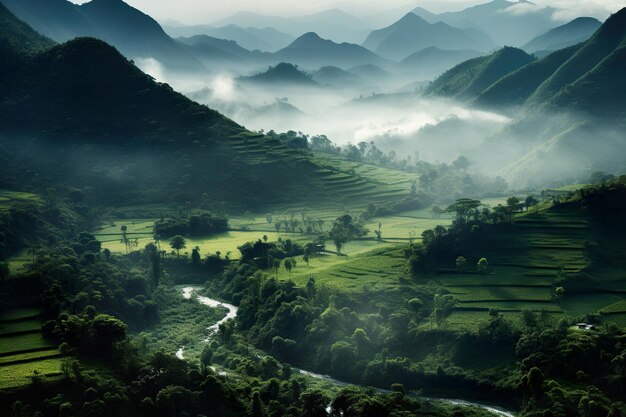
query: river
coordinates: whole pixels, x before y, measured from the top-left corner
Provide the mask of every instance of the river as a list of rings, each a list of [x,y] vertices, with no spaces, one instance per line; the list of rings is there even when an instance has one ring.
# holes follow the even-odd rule
[[[213,308],[222,307],[228,310],[227,315],[221,320],[207,329],[207,334],[203,340],[206,342],[216,333],[220,325],[231,319],[236,318],[238,310],[236,306],[206,297],[197,295],[196,298],[200,304]],[[501,417],[516,417],[513,412],[497,406],[484,404],[460,399],[434,398],[432,397],[419,397],[429,401],[438,401],[456,405],[479,407]],[[293,369],[305,376],[312,378],[326,381],[339,386],[343,386],[356,385],[337,380],[329,376],[319,374],[305,370],[295,368]],[[201,287],[191,286],[181,288],[183,299],[191,299],[194,292],[203,288]],[[176,351],[176,356],[180,359],[184,359],[184,346]],[[387,393],[391,391],[381,389],[377,389],[378,392]]]

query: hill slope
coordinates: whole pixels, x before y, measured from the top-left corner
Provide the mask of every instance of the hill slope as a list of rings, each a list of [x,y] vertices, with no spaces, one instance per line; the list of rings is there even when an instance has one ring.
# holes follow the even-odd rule
[[[349,201],[353,203],[406,195],[410,183],[388,184],[337,168],[326,162],[319,163],[307,149],[290,148],[278,139],[250,132],[207,107],[200,105],[173,91],[168,85],[156,83],[110,46],[96,39],[80,38],[52,48],[33,57],[22,58],[0,81],[0,139],[6,163],[0,164],[0,178],[19,180],[26,170],[37,179],[36,186],[45,187],[61,182],[75,188],[97,189],[97,203],[107,205],[160,203],[181,204],[186,201],[206,200],[226,203],[230,208],[253,209],[266,205],[299,202]],[[339,175],[342,179],[341,187],[332,186]]]
[[[489,36],[502,44],[512,46],[521,46],[534,37],[554,28],[555,22],[559,21],[555,8],[542,6],[525,0],[514,1],[502,0],[494,0],[487,3],[469,7],[460,11],[434,14],[422,8],[413,9],[413,13],[432,23],[443,22],[449,25],[463,29],[472,28],[479,28]]]
[[[482,55],[481,52],[473,50],[444,50],[433,47],[429,47],[413,54],[404,59],[400,64],[401,68],[412,72],[416,77],[420,77],[425,79],[429,79],[441,74],[445,71],[465,61]]]
[[[199,35],[206,35],[215,38],[234,41],[242,47],[251,51],[256,50],[267,52],[274,52],[290,44],[295,38],[290,35],[269,27],[261,29],[253,27],[245,28],[232,24],[220,27],[214,27],[206,25],[188,26],[168,26],[164,27],[167,33],[174,38],[179,37],[193,37]]]
[[[541,51],[553,51],[571,46],[585,41],[590,38],[593,34],[602,24],[601,22],[596,19],[588,17],[580,17],[566,24],[551,30],[533,39],[523,46],[522,49],[530,53]]]
[[[474,103],[480,106],[501,111],[507,108],[513,108],[521,106],[546,79],[552,74],[578,50],[579,46],[573,46],[553,53],[539,60],[533,62],[505,76],[481,93],[476,99]]]
[[[368,23],[339,9],[335,8],[304,16],[285,17],[266,15],[250,12],[240,12],[211,24],[218,27],[232,24],[244,27],[254,27],[261,28],[270,27],[296,37],[308,32],[315,32],[327,39],[331,39],[337,42],[360,42],[371,29]]]
[[[54,42],[38,33],[26,24],[18,19],[0,2],[0,44],[5,43],[11,48],[19,52],[34,52],[54,46]]]
[[[390,26],[373,32],[366,39],[363,46],[388,59],[401,60],[416,52],[429,47],[452,50],[472,49],[476,50],[487,51],[496,47],[494,42],[487,39],[477,31],[465,31],[440,22],[432,24],[410,12],[397,22]]]
[[[534,58],[523,51],[515,48],[506,47],[490,55],[472,59],[464,62],[451,69],[435,80],[425,91],[425,95],[435,95],[447,97],[453,97],[464,100],[471,100],[478,96],[486,89],[506,75],[532,62]]]
[[[285,84],[312,87],[317,86],[317,83],[308,75],[301,71],[293,65],[288,63],[283,62],[273,67],[270,67],[267,71],[252,76],[239,78],[240,81],[244,82],[260,84]]]
[[[380,64],[384,62],[382,58],[370,51],[356,44],[344,43],[339,44],[327,39],[323,39],[315,33],[311,32],[301,36],[287,47],[275,53],[277,59],[315,68],[322,66],[331,65],[345,68],[359,65],[372,64]]]
[[[623,115],[626,110],[626,103],[623,99],[626,89],[626,80],[624,76],[624,50],[626,46],[626,7],[610,17],[594,35],[578,49],[574,55],[562,65],[541,84],[526,103],[527,107],[536,108],[543,104],[552,104],[574,110],[579,110],[598,115],[610,113],[614,116]]]
[[[137,58],[154,58],[173,70],[197,71],[202,69],[201,63],[167,35],[155,20],[120,0],[93,0],[78,6],[66,0],[34,0],[30,1],[12,0],[2,0],[13,13],[41,33],[59,42],[63,42],[76,37],[88,36],[104,40],[117,48],[128,57]]]

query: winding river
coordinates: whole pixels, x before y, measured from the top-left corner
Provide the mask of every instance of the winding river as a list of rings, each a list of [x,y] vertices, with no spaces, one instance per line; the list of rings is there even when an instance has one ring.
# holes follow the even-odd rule
[[[220,325],[231,319],[236,318],[238,310],[236,306],[199,295],[195,297],[199,303],[208,307],[213,308],[222,307],[228,310],[227,315],[221,320],[207,329],[208,332],[204,339],[205,342],[210,340],[213,335],[218,331]],[[481,408],[501,417],[515,417],[514,413],[500,407],[458,399],[437,398],[429,397],[420,397],[426,400],[443,402],[454,405],[473,406]],[[294,370],[305,376],[312,378],[326,381],[339,386],[356,385],[337,380],[329,376],[317,374],[309,371],[294,368]],[[189,286],[181,288],[183,299],[191,299],[194,292],[203,288],[196,286]],[[184,346],[178,349],[176,356],[180,359],[185,359],[184,350]],[[387,393],[391,391],[381,389],[377,389],[378,392]]]

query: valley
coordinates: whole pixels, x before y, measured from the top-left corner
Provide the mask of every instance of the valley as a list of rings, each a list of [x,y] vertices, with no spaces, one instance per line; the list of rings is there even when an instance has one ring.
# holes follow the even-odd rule
[[[212,3],[181,0],[180,4],[135,0],[0,0],[0,415],[10,417],[464,417],[623,417],[626,413],[626,143],[625,128],[626,7],[604,0],[591,4],[497,0],[485,2],[312,2],[305,4]]]

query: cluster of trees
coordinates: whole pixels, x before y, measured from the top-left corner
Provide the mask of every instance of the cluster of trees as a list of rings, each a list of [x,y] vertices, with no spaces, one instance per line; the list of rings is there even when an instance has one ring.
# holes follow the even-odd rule
[[[346,214],[336,219],[332,226],[332,229],[328,232],[327,237],[334,245],[338,254],[341,254],[341,251],[345,244],[354,239],[366,235],[368,232],[359,221],[355,221],[351,215]]]
[[[154,234],[160,238],[167,238],[180,235],[205,236],[228,231],[228,220],[225,216],[206,211],[196,211],[190,214],[175,216],[161,219],[155,222],[154,229]]]
[[[266,216],[266,220],[268,224],[273,224],[278,234],[282,231],[289,233],[296,233],[312,235],[313,234],[323,234],[325,221],[321,219],[312,217],[308,215],[304,211],[300,213],[300,218],[296,218],[296,213],[293,211],[289,213],[289,218],[275,219],[273,215]]]

